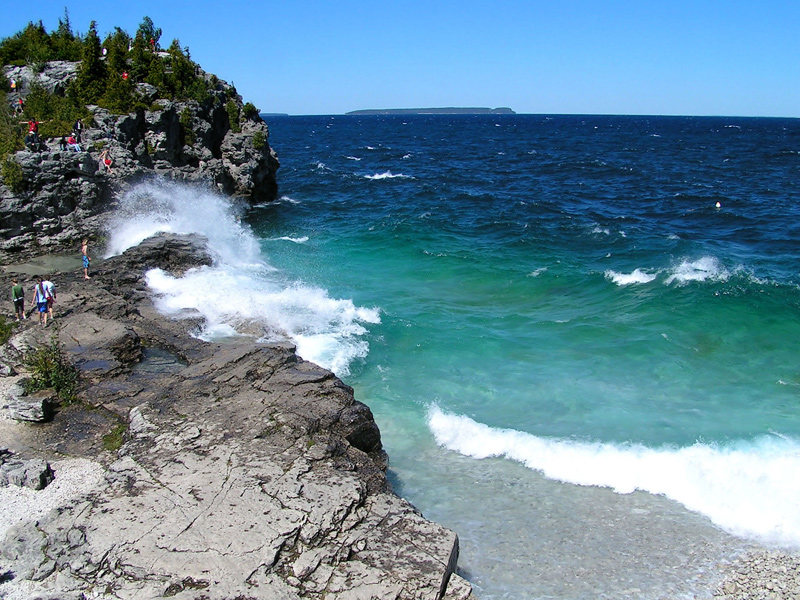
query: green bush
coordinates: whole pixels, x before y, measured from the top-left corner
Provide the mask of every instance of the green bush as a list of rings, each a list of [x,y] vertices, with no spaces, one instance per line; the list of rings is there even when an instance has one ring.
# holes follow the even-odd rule
[[[181,133],[184,145],[188,145],[193,146],[196,141],[196,134],[193,127],[193,119],[192,114],[188,107],[185,107],[181,113],[180,118]]]
[[[70,98],[49,94],[44,88],[37,84],[33,84],[31,91],[26,100],[25,117],[41,121],[38,132],[42,138],[53,138],[69,134],[72,130],[73,123],[79,119],[87,119],[91,116],[85,107],[76,105]]]
[[[66,403],[74,402],[77,398],[78,371],[71,363],[54,333],[49,342],[29,351],[24,358],[24,364],[30,374],[25,384],[25,391],[29,393],[50,388],[54,389],[60,400]]]
[[[259,150],[263,150],[266,143],[266,137],[262,131],[257,131],[253,136],[252,141],[254,149]]]
[[[229,100],[226,105],[226,109],[229,117],[230,129],[236,133],[242,132],[241,131],[239,109],[237,104],[233,100]]]
[[[251,119],[258,115],[259,113],[258,109],[250,102],[248,102],[243,105],[242,111],[245,118]]]
[[[11,336],[13,328],[13,323],[7,323],[4,316],[0,315],[0,346],[4,344],[8,341]]]
[[[2,162],[0,169],[0,176],[3,182],[13,193],[18,194],[24,190],[24,180],[22,168],[11,156],[7,156]]]

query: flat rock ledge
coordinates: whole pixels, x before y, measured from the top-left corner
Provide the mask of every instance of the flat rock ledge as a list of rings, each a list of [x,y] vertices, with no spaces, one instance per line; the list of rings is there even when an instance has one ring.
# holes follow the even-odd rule
[[[88,459],[102,467],[102,476],[71,483],[79,490],[34,519],[20,516],[0,533],[0,597],[52,600],[174,598],[180,600],[316,599],[335,600],[463,600],[473,598],[470,585],[456,574],[459,541],[455,533],[424,518],[413,506],[393,493],[385,475],[387,460],[370,408],[354,399],[353,390],[329,372],[299,358],[290,344],[258,344],[249,339],[227,344],[204,343],[189,334],[197,319],[166,320],[155,311],[143,278],[144,268],[173,266],[176,272],[206,260],[197,239],[163,235],[104,263],[89,282],[72,273],[54,275],[59,291],[55,327],[44,329],[30,323],[8,343],[19,351],[56,333],[82,374],[84,404],[59,407],[51,423],[4,422],[0,442],[18,456],[56,464],[54,485],[59,483],[58,459]],[[154,348],[174,358],[169,368],[147,369],[148,355]],[[21,352],[3,353],[12,371],[24,373],[24,366],[8,358]],[[167,255],[172,264],[157,264]]]

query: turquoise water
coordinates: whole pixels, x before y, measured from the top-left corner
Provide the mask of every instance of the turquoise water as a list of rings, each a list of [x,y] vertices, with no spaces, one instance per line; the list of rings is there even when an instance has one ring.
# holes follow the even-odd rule
[[[195,307],[210,320],[204,336],[227,335],[243,321],[260,321],[266,338],[289,336],[304,356],[336,371],[374,411],[392,462],[390,474],[398,490],[429,516],[455,529],[462,536],[462,569],[483,598],[676,597],[708,594],[713,564],[737,549],[756,542],[793,548],[800,545],[800,484],[795,476],[800,466],[800,339],[798,271],[800,125],[795,120],[627,117],[439,116],[435,117],[282,117],[270,119],[271,143],[281,157],[280,201],[245,211],[226,199],[184,188],[145,187],[122,202],[139,207],[119,248],[157,228],[203,232],[219,254],[218,265],[178,281],[157,272],[149,277],[165,312]],[[233,286],[251,301],[230,309],[198,290]],[[161,199],[151,221],[140,210],[142,197]]]

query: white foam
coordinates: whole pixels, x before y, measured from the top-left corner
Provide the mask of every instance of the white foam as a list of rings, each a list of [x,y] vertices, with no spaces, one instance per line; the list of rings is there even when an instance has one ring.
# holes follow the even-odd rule
[[[106,250],[106,256],[116,255],[159,232],[166,232],[184,234],[199,233],[209,238],[209,248],[220,260],[233,264],[263,264],[258,243],[248,227],[241,222],[241,209],[235,206],[227,199],[209,190],[192,187],[162,180],[152,180],[135,187],[122,196],[109,222],[109,238]]]
[[[402,178],[413,178],[403,174],[394,174],[389,171],[372,175],[365,175],[365,179],[376,180],[380,180]]]
[[[609,279],[619,286],[648,283],[656,279],[656,275],[654,274],[647,273],[637,268],[632,273],[628,274],[616,272],[612,270],[607,270],[605,273],[605,277]]]
[[[668,286],[674,282],[681,285],[694,281],[704,282],[708,280],[713,281],[725,281],[729,278],[730,274],[727,270],[721,267],[717,259],[713,257],[704,257],[693,261],[685,260],[671,270],[671,274],[664,283]]]
[[[295,343],[300,356],[331,370],[339,376],[348,375],[351,361],[368,354],[368,345],[362,338],[366,333],[365,324],[380,322],[380,310],[356,307],[351,300],[330,298],[325,290],[297,282],[270,266],[251,230],[238,219],[235,208],[228,199],[210,192],[180,184],[151,182],[137,187],[120,200],[120,211],[112,218],[109,247],[114,255],[160,231],[201,234],[209,239],[208,248],[215,259],[213,265],[189,270],[179,279],[157,268],[146,273],[147,282],[153,292],[156,306],[163,313],[173,317],[202,316],[205,324],[197,334],[201,339],[217,339],[236,335],[238,330],[268,340],[288,339]],[[278,239],[299,243],[307,241],[307,237],[294,238],[286,236]]]
[[[800,470],[800,441],[777,435],[767,436],[751,442],[738,442],[723,446],[698,443],[688,447],[649,448],[641,445],[596,443],[544,438],[513,430],[492,428],[466,417],[447,413],[434,406],[428,413],[428,424],[439,445],[473,458],[503,457],[519,462],[549,478],[578,485],[607,487],[623,494],[639,490],[672,498],[691,510],[704,514],[719,526],[733,534],[793,548],[800,547],[800,513],[797,500],[800,495],[800,478],[795,476]]]
[[[309,240],[309,236],[294,237],[286,236],[275,238],[275,240],[280,241],[288,241],[299,244],[305,243]]]

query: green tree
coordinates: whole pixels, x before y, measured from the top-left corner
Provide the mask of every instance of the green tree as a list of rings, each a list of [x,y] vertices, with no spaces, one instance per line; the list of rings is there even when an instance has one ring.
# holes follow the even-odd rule
[[[146,39],[141,34],[137,34],[133,41],[132,49],[130,53],[130,72],[131,76],[136,83],[144,82],[150,70],[151,63],[155,57],[149,50]]]
[[[96,104],[104,94],[106,83],[106,70],[105,65],[101,59],[101,47],[96,28],[96,22],[92,20],[89,30],[84,39],[82,60],[76,81],[78,96],[81,104]]]
[[[68,11],[65,6],[63,20],[59,19],[59,24],[57,30],[50,35],[50,43],[52,51],[52,60],[77,61],[81,59],[82,41],[73,34],[70,22]]]
[[[149,16],[145,16],[142,21],[137,30],[136,36],[137,38],[141,36],[150,49],[158,50],[159,46],[159,41],[163,31],[159,28],[156,28],[152,20]]]
[[[114,33],[107,37],[103,45],[108,51],[106,59],[107,85],[101,104],[113,112],[122,113],[130,112],[135,104],[134,85],[130,70],[128,57],[131,40],[130,36],[117,26]]]

